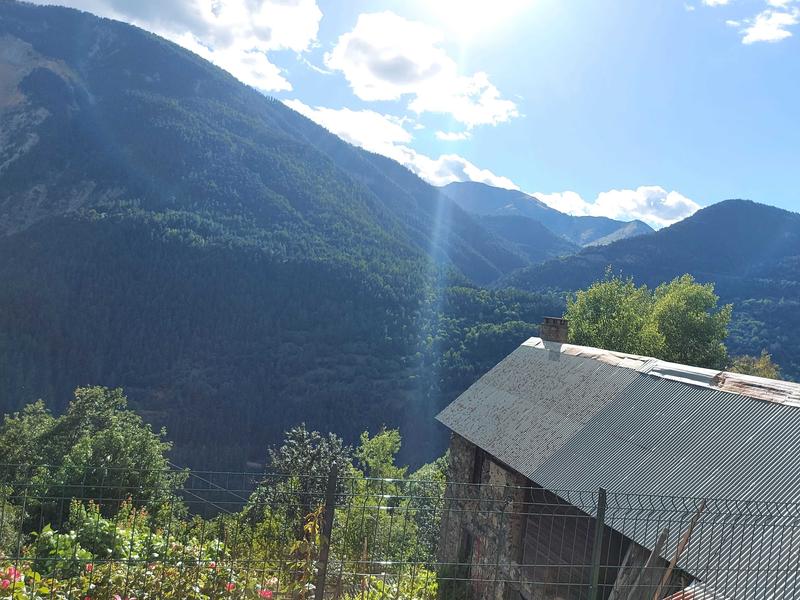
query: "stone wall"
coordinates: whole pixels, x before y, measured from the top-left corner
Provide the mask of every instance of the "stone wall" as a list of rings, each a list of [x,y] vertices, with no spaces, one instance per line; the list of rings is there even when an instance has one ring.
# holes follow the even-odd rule
[[[460,584],[468,597],[474,600],[581,600],[588,598],[591,551],[595,521],[592,517],[538,486],[484,452],[462,437],[453,433],[450,445],[450,464],[440,532],[439,559],[445,577],[468,579],[468,584]],[[601,571],[600,582],[604,590],[603,597],[616,599],[622,590],[630,591],[628,578],[636,576],[648,558],[649,552],[606,526],[601,561],[606,567]],[[676,569],[667,590],[681,589],[691,580]],[[648,571],[664,573],[667,563],[658,557]],[[553,538],[552,531],[558,531],[560,539]],[[540,565],[536,571],[525,564]],[[547,530],[544,536],[536,533],[543,528]],[[621,582],[614,586],[619,573]],[[565,580],[574,585],[564,585]]]
[[[439,548],[439,561],[453,567],[454,572],[466,561],[469,565],[469,577],[472,598],[499,600],[509,598],[512,591],[508,580],[519,579],[518,562],[522,560],[526,514],[526,489],[529,483],[524,477],[502,465],[459,436],[453,433],[450,446],[450,466]],[[461,576],[466,576],[466,569],[461,569]]]

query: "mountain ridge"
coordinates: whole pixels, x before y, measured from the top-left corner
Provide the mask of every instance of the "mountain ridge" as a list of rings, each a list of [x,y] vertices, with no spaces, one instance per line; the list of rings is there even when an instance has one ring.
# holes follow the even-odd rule
[[[496,283],[530,291],[572,292],[586,287],[603,276],[607,268],[631,277],[639,284],[654,286],[685,273],[693,274],[700,282],[712,282],[722,301],[734,303],[734,314],[728,343],[734,354],[757,354],[763,349],[770,351],[789,377],[800,378],[800,354],[789,333],[800,327],[800,214],[750,200],[730,199],[705,207],[690,217],[652,234],[618,241],[605,246],[593,246],[571,256],[524,268],[502,279]]]
[[[364,429],[401,426],[407,439],[405,460],[416,465],[439,454],[447,441],[431,418],[440,407],[517,344],[558,301],[547,296],[477,288],[530,262],[525,256],[404,167],[354,147],[274,99],[267,98],[192,53],[139,28],[69,9],[0,2],[0,72],[4,73],[0,114],[0,347],[0,412],[13,411],[40,397],[58,412],[77,385],[96,384],[125,387],[133,407],[157,426],[166,426],[176,446],[172,459],[195,466],[240,468],[246,460],[263,461],[266,445],[278,442],[286,429],[301,422],[355,441]]]
[[[442,187],[443,191],[461,207],[471,213],[486,216],[511,215],[522,215],[537,221],[558,235],[579,246],[608,243],[622,238],[653,233],[653,228],[641,221],[636,220],[628,222],[619,221],[606,217],[584,216],[571,216],[549,206],[537,198],[520,191],[500,188],[477,182],[455,182]]]

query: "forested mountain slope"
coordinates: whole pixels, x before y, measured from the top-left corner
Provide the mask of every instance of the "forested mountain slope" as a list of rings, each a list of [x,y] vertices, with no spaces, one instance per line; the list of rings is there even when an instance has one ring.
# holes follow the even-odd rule
[[[299,421],[352,438],[362,429],[415,424],[405,432],[412,462],[426,459],[443,446],[438,433],[425,428],[434,412],[533,331],[541,315],[559,310],[559,299],[514,292],[487,292],[474,287],[530,263],[526,256],[400,165],[349,145],[278,102],[262,96],[191,53],[137,28],[67,9],[0,2],[0,281],[0,411],[10,411],[40,396],[58,410],[78,384],[124,385],[135,408],[157,424],[166,424],[176,444],[175,459],[199,466],[241,466],[245,460],[263,460],[266,445]]]
[[[571,216],[554,209],[534,197],[519,191],[498,188],[475,182],[450,183],[442,188],[443,192],[465,210],[478,215],[503,216],[513,215],[527,217],[539,222],[553,232],[573,243],[582,246],[609,243],[616,240],[654,232],[652,228],[640,221],[624,222],[605,217],[583,216]]]
[[[608,266],[634,278],[639,283],[654,285],[689,272],[702,282],[715,282],[717,292],[724,302],[734,302],[732,329],[728,344],[732,352],[757,354],[767,348],[789,376],[800,378],[800,347],[796,342],[796,332],[800,330],[800,214],[744,200],[729,200],[711,206],[680,222],[653,234],[620,241],[606,246],[589,248],[576,255],[521,270],[504,279],[502,284],[528,290],[546,290],[569,291],[579,289],[602,277]]]

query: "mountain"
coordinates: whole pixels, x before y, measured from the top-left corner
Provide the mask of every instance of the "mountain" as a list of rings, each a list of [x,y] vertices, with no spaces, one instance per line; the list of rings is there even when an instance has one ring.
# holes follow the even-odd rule
[[[444,193],[455,201],[461,208],[478,215],[514,215],[527,217],[540,223],[556,234],[579,246],[604,244],[629,237],[652,233],[653,229],[642,221],[622,222],[605,217],[583,216],[571,216],[554,209],[534,197],[519,191],[498,188],[475,182],[456,182],[442,187]]]
[[[190,52],[134,27],[71,9],[0,2],[0,281],[0,412],[12,411],[39,397],[59,411],[77,385],[124,386],[135,408],[155,425],[165,425],[176,444],[174,459],[197,466],[233,468],[264,459],[266,446],[299,422],[355,440],[359,432],[384,425],[404,428],[410,462],[428,459],[445,443],[429,417],[534,329],[542,314],[558,309],[558,298],[510,291],[488,291],[477,287],[529,264],[532,249],[515,247],[398,163],[353,147],[277,101],[260,94]]]
[[[550,258],[560,257],[577,253],[581,247],[557,235],[552,232],[539,222],[528,217],[517,215],[473,215],[474,219],[487,229],[509,244],[510,248],[533,264],[540,263]]]
[[[608,265],[639,282],[652,286],[689,272],[702,282],[713,282],[722,301],[734,303],[734,314],[728,345],[733,353],[757,354],[763,349],[769,350],[786,374],[794,378],[800,377],[800,350],[792,333],[800,329],[800,214],[745,200],[728,200],[703,209],[686,219],[653,234],[620,241],[605,246],[588,248],[573,256],[551,261],[515,272],[500,283],[526,290],[570,291],[583,288],[602,277]]]

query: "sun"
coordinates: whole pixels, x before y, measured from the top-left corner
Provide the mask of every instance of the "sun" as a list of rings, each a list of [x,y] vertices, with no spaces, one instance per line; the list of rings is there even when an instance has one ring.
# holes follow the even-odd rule
[[[514,18],[533,5],[536,0],[421,0],[420,5],[424,7],[424,11],[436,18],[443,27],[462,40],[486,33],[490,33],[497,29],[512,23]]]

